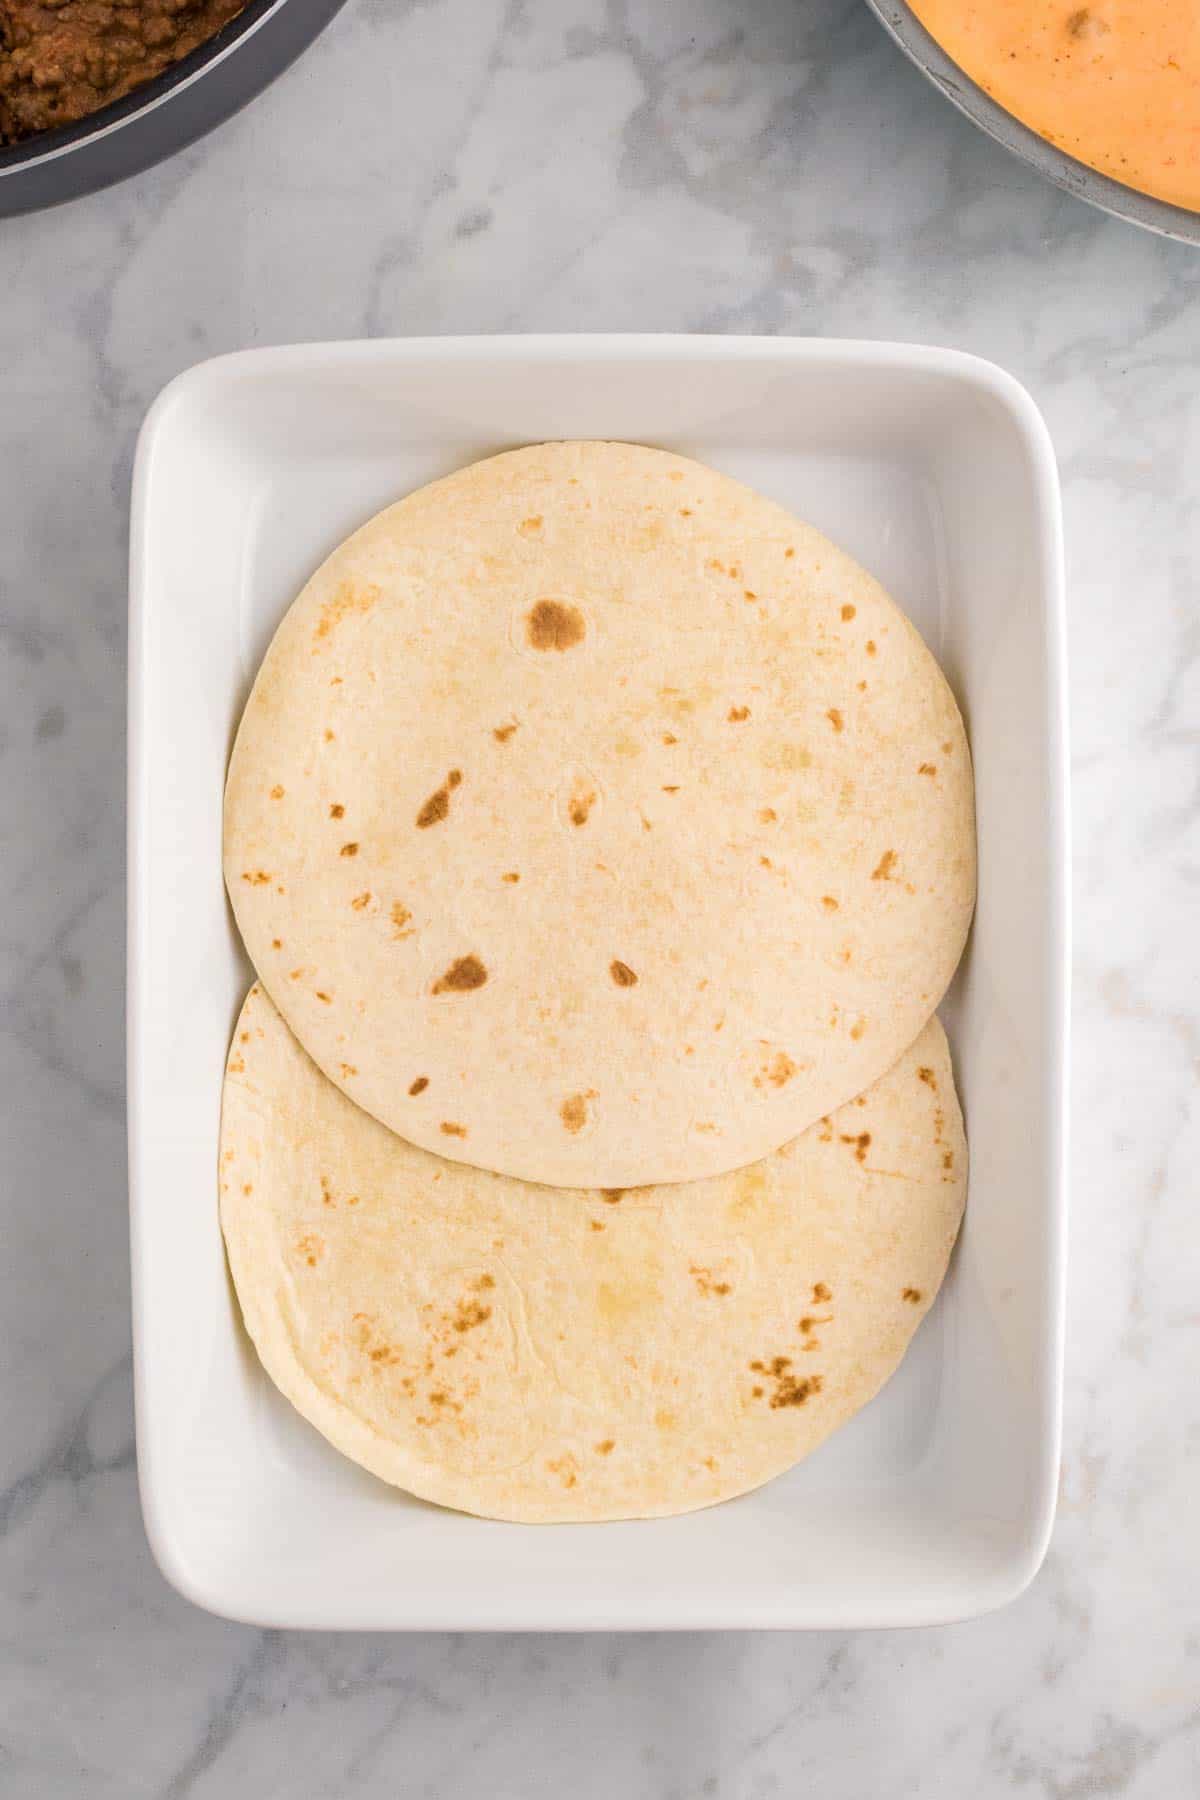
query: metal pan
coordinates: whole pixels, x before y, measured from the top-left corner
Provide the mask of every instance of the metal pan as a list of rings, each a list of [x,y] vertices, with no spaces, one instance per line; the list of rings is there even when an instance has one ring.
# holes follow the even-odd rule
[[[956,64],[916,18],[906,0],[866,0],[899,47],[943,94],[978,127],[1059,187],[1109,213],[1162,235],[1200,245],[1200,214],[1138,192],[1077,161],[1025,126],[981,89]]]
[[[141,171],[185,146],[228,118],[258,94],[302,52],[339,10],[345,0],[250,0],[244,11],[220,32],[132,94],[71,125],[45,132],[14,146],[0,148],[0,218],[34,210],[85,195]]]

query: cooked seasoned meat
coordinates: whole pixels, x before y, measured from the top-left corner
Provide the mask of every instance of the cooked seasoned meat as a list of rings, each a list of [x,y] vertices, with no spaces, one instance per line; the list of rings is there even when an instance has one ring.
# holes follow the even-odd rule
[[[13,143],[48,129],[80,119],[141,86],[215,34],[242,10],[246,0],[0,0],[0,143]]]

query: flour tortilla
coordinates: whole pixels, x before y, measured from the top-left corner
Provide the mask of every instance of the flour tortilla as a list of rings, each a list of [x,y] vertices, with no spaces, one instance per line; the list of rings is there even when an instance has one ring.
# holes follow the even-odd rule
[[[796,1463],[867,1402],[894,1370],[941,1283],[962,1213],[967,1157],[946,1040],[937,1020],[872,1090],[758,1165],[696,1184],[608,1194],[534,1186],[446,1161],[407,1144],[354,1106],[315,1068],[257,983],[244,1005],[227,1066],[221,1136],[221,1219],[244,1320],[268,1374],[297,1409],[342,1452],[385,1480],[443,1505],[498,1518],[536,1522],[658,1516],[699,1508],[753,1488]]]
[[[226,792],[225,873],[236,916],[259,977],[306,1049],[347,1095],[412,1142],[488,1169],[558,1185],[623,1186],[693,1179],[756,1161],[878,1078],[922,1029],[953,975],[970,921],[975,877],[972,778],[963,722],[935,659],[878,584],[810,527],[726,477],[675,455],[618,443],[561,443],[520,450],[469,467],[384,511],[331,556],[286,615],[262,665],[238,732]]]

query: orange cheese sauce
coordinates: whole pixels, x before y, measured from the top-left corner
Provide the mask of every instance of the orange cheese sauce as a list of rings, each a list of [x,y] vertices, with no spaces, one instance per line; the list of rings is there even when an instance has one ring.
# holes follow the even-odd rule
[[[1200,213],[1200,0],[988,0],[912,0],[914,13],[959,66],[1008,111],[1068,154],[1129,186]]]

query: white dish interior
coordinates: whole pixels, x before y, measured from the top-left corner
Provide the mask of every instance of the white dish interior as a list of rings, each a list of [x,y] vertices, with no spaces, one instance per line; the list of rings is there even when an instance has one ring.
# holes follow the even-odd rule
[[[199,366],[160,396],[139,442],[133,520],[130,731],[130,1144],[139,1465],[147,1530],[163,1571],[183,1593],[214,1611],[263,1624],[344,1628],[854,1626],[933,1622],[983,1611],[1021,1590],[1045,1553],[1057,1475],[1062,1285],[1066,967],[1066,801],[1060,525],[1053,459],[1039,415],[1021,388],[989,365],[951,353],[891,345],[723,339],[404,340],[252,352]],[[981,898],[968,954],[945,1008],[969,1131],[971,1170],[966,1224],[942,1295],[884,1393],[807,1462],[753,1495],[676,1521],[526,1528],[442,1512],[387,1488],[337,1455],[274,1392],[242,1331],[217,1228],[216,1168],[221,1076],[230,1030],[251,975],[223,897],[220,854],[222,777],[240,709],[274,626],[312,569],[343,536],[389,500],[478,456],[519,443],[563,436],[621,437],[681,450],[741,478],[821,527],[882,579],[941,659],[966,715],[976,763]]]

